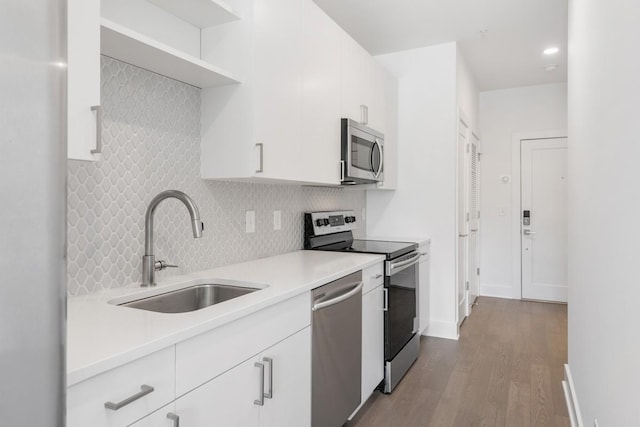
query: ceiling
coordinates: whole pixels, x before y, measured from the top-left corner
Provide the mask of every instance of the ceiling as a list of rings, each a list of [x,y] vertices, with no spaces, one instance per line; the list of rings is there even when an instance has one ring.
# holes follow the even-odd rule
[[[567,0],[313,0],[367,50],[374,55],[456,41],[474,76],[479,91],[484,91],[567,81],[567,31],[568,11]],[[556,46],[561,50],[554,56],[544,55],[542,51],[549,46]],[[546,72],[545,65],[556,64],[556,69]]]

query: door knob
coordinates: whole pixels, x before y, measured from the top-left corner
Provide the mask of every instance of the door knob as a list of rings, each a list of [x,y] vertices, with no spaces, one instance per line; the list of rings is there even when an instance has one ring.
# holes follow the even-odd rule
[[[537,233],[533,231],[528,229],[524,229],[523,232],[523,234],[527,236],[531,235],[535,235]]]

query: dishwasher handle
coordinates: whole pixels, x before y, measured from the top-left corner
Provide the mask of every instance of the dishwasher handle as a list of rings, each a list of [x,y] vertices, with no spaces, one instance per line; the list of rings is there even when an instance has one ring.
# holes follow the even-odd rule
[[[339,303],[348,299],[356,294],[361,291],[364,285],[364,281],[360,281],[357,285],[347,292],[329,300],[316,303],[312,306],[312,311],[316,311]]]

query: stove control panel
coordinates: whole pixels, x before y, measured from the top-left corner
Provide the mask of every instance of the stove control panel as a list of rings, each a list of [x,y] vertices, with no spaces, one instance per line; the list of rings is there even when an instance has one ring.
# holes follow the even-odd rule
[[[328,211],[326,212],[319,212],[305,213],[305,229],[309,231],[312,227],[314,236],[325,235],[340,232],[353,230],[357,228],[357,220],[354,211]]]

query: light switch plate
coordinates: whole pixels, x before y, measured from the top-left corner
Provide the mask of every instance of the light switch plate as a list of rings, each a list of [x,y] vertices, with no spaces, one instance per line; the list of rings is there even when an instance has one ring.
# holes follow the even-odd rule
[[[280,210],[277,210],[273,211],[273,229],[277,231],[277,230],[281,230],[282,226],[281,219],[281,212]]]
[[[254,233],[255,231],[255,211],[246,211],[246,233]]]

